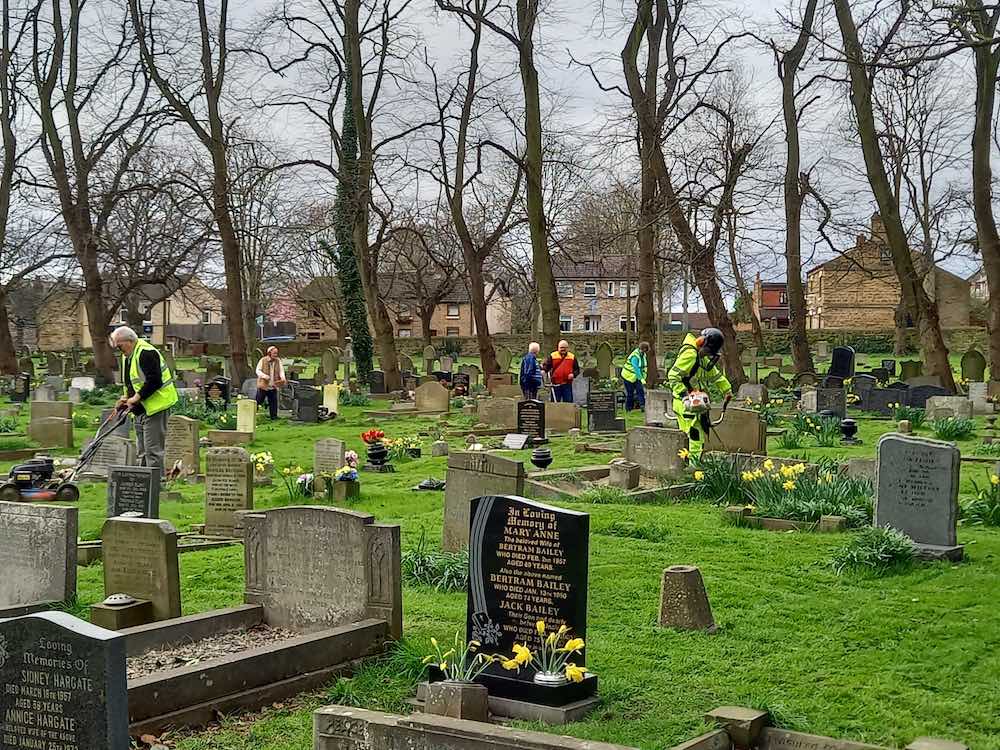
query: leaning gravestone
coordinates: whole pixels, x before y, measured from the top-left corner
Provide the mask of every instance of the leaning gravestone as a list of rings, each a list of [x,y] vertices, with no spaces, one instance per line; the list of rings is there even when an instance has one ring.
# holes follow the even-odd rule
[[[85,472],[100,476],[107,476],[111,467],[115,466],[126,467],[133,466],[137,464],[136,451],[136,446],[133,440],[113,434],[105,438],[94,453],[89,464],[85,468]],[[90,447],[93,441],[87,441],[84,446],[85,450]]]
[[[600,343],[595,350],[596,366],[600,379],[609,379],[612,374],[612,369],[614,353],[609,343],[605,341]]]
[[[398,639],[402,634],[402,605],[399,525],[376,524],[374,517],[365,513],[323,506],[291,506],[243,514],[246,581],[245,602],[262,605],[266,621],[270,626],[288,628],[298,632],[322,630],[370,619],[382,619],[388,623],[390,637]]]
[[[684,464],[678,453],[681,449],[686,449],[688,444],[687,434],[679,430],[653,427],[636,427],[629,431],[625,440],[624,456],[626,460],[638,464],[643,474],[677,476],[683,473]]]
[[[448,412],[450,405],[450,394],[447,388],[436,382],[429,382],[421,385],[414,391],[414,400],[416,411],[431,413]]]
[[[522,462],[500,456],[477,451],[451,453],[448,458],[444,510],[443,549],[447,551],[459,551],[468,545],[470,506],[472,498],[487,494],[507,494],[524,495],[525,470]]]
[[[546,424],[546,411],[545,404],[538,399],[516,402],[516,433],[529,436],[530,440],[541,442],[545,440]]]
[[[961,370],[961,378],[967,381],[980,382],[984,381],[987,365],[987,361],[984,355],[974,347],[972,347],[962,355],[960,364]]]
[[[589,515],[531,501],[522,497],[489,495],[473,497],[467,530],[469,541],[469,585],[467,599],[466,638],[481,642],[483,652],[511,654],[515,643],[534,649],[539,640],[536,623],[543,620],[548,631],[566,628],[568,638],[586,639],[589,553]],[[497,663],[487,668],[478,681],[487,685],[490,695],[531,701],[538,694],[550,694],[557,704],[557,689],[536,687],[533,683],[534,670],[506,671]],[[585,687],[573,685],[573,701],[591,696],[596,688],[596,679],[588,676]],[[585,651],[572,654],[571,661],[581,668],[586,664]]]
[[[504,429],[517,429],[518,400],[510,398],[495,397],[493,398],[479,400],[476,405],[478,422],[492,427]]]
[[[200,471],[200,454],[199,433],[200,421],[179,415],[170,415],[168,419],[164,460],[165,466],[169,471],[180,461],[182,475],[197,475]]]
[[[0,618],[4,609],[41,603],[61,602],[74,598],[76,591],[78,508],[67,507],[0,502],[0,581]]]
[[[507,347],[502,346],[497,348],[496,352],[496,356],[500,373],[503,374],[508,373],[513,359],[513,354]]]
[[[922,556],[934,558],[962,559],[963,548],[957,544],[958,493],[960,465],[960,452],[954,443],[889,433],[880,438],[877,451],[876,486],[874,525],[878,527],[891,527],[909,536],[916,544]]]
[[[169,521],[157,519],[109,518],[102,528],[102,550],[105,596],[122,593],[151,602],[154,619],[160,621],[181,616],[181,605],[177,541],[177,531]]]
[[[205,534],[211,536],[221,536],[232,537],[236,532],[236,511],[253,509],[253,467],[245,450],[239,447],[209,448],[206,459],[205,502]]]
[[[156,467],[130,466],[111,466],[108,470],[107,501],[107,517],[111,518],[128,513],[140,513],[143,518],[159,519],[159,505],[161,482],[160,469]]]
[[[125,639],[121,635],[98,627],[62,612],[43,612],[0,622],[0,747],[4,750],[129,750]]]
[[[617,417],[617,394],[613,391],[591,391],[587,403],[588,432],[625,432],[625,419]]]

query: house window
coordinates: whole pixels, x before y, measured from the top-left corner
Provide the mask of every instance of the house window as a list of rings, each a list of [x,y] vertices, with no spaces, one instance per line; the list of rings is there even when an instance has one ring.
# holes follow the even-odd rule
[[[321,332],[306,332],[306,340],[321,340]]]
[[[600,326],[601,316],[597,315],[587,315],[584,320],[584,330],[587,332],[600,332]]]
[[[779,305],[787,305],[788,303],[787,298],[787,294],[784,290],[779,293]]]
[[[400,338],[410,338],[412,334],[411,329],[407,328],[403,329],[399,329],[399,334],[398,334]]]
[[[457,304],[447,304],[447,318],[458,318],[460,314],[459,305]]]
[[[629,322],[629,327],[632,332],[636,331],[636,319],[634,315],[629,319],[626,318],[626,316],[620,316],[619,325],[622,332],[626,331],[627,319]]]
[[[628,296],[628,282],[624,281],[619,282],[619,297],[623,298]]]
[[[559,320],[560,332],[572,332],[572,323],[573,321],[572,316],[561,315]]]
[[[557,295],[561,298],[572,298],[574,289],[572,282],[556,282]]]
[[[584,282],[583,293],[585,297],[597,297],[597,283],[593,281],[587,281],[589,282]]]
[[[446,336],[451,337],[455,337],[460,335],[459,327],[446,327]]]
[[[637,297],[638,295],[639,286],[638,281],[632,281],[631,284],[630,296]]]
[[[609,281],[607,284],[607,297],[615,297],[615,282]]]
[[[202,320],[203,324],[211,324],[211,310],[204,310],[202,314]]]
[[[879,256],[880,262],[888,264],[892,262],[891,250],[887,246],[881,245],[879,249]]]
[[[128,313],[127,308],[123,307],[119,311],[119,322],[123,324],[128,322]]]

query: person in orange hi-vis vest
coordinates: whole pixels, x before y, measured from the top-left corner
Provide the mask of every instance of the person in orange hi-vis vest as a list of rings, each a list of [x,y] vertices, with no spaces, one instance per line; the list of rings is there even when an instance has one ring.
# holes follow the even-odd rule
[[[573,403],[572,381],[580,372],[579,364],[574,354],[569,351],[569,343],[565,340],[560,340],[556,351],[552,352],[546,359],[542,366],[542,370],[549,373],[552,384],[552,401]]]

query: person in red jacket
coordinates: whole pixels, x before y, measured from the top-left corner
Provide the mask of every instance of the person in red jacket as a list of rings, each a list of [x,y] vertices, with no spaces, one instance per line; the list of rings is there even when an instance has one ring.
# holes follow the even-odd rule
[[[574,354],[569,351],[569,343],[565,340],[560,340],[556,351],[551,353],[546,359],[542,366],[542,370],[549,373],[552,384],[552,401],[573,403],[572,381],[580,372],[579,364]]]

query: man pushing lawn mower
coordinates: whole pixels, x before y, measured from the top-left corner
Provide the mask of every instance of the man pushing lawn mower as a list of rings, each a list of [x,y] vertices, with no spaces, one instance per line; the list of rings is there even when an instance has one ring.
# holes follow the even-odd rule
[[[701,456],[705,441],[711,428],[707,390],[709,385],[715,385],[723,394],[726,407],[732,398],[732,386],[718,366],[719,357],[723,344],[723,334],[717,328],[705,328],[700,334],[688,333],[668,374],[669,387],[674,396],[673,409],[678,421],[679,428],[688,434],[690,458],[697,460]]]

